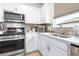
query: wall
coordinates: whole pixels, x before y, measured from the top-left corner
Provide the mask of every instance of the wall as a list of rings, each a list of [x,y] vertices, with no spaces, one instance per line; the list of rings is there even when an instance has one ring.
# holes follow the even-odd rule
[[[79,11],[79,3],[55,3],[54,6],[54,16],[55,18],[58,17],[71,13],[77,11]]]
[[[70,21],[75,19],[73,18],[78,18],[79,16],[79,12],[74,12],[76,13],[73,13],[60,17],[53,20],[53,23],[54,27],[58,27],[60,26],[56,25],[64,22],[68,20],[69,21],[70,19]]]

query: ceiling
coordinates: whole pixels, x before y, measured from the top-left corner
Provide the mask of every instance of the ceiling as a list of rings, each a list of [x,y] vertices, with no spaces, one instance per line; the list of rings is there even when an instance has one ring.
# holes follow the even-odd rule
[[[44,3],[23,3],[26,4],[37,7],[41,7]]]
[[[54,18],[60,17],[71,13],[79,11],[79,3],[55,3],[54,6]]]

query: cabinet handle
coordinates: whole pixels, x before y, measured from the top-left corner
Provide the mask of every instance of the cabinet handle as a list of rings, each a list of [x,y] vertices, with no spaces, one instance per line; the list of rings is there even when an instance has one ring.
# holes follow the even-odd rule
[[[51,46],[47,45],[47,50],[50,51],[50,47]]]
[[[1,16],[1,20],[2,19],[5,17]]]

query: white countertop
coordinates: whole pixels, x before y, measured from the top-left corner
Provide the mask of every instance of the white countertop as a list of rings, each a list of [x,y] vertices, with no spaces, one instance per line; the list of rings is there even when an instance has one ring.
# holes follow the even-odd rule
[[[63,40],[71,44],[74,44],[79,45],[79,37],[72,36],[69,38],[64,38],[56,36],[50,35],[52,33],[41,33],[39,34],[45,35],[52,38],[57,38],[59,40]]]

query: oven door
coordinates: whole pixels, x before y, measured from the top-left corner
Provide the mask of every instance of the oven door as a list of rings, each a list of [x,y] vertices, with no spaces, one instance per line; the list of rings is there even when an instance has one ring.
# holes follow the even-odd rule
[[[20,39],[16,41],[16,50],[20,49],[24,49],[24,39]]]
[[[0,41],[0,54],[3,53],[11,52],[14,51],[22,49],[24,49],[24,39],[17,39],[19,40],[14,40],[4,41]]]

